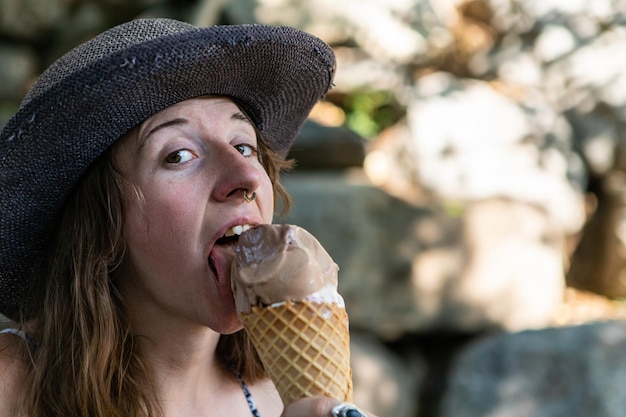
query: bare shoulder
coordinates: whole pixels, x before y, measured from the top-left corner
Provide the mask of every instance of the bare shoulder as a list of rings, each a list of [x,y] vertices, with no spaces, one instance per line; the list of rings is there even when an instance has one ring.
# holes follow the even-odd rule
[[[16,335],[3,333],[5,334],[0,334],[0,369],[3,369],[0,373],[0,417],[6,417],[16,415],[17,400],[24,391],[25,387],[25,380],[28,363],[27,357],[28,353],[25,341]]]
[[[259,410],[259,414],[263,416],[278,416],[282,413],[283,407],[282,401],[272,381],[268,378],[256,382],[251,386],[249,387],[253,398]]]

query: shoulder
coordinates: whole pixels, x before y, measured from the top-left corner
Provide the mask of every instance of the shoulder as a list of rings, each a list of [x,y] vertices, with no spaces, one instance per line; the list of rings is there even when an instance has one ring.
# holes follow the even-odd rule
[[[259,414],[262,416],[277,416],[281,414],[283,409],[283,403],[273,383],[269,378],[265,378],[256,382],[252,385],[249,388],[253,398],[259,410]]]
[[[26,374],[28,363],[28,355],[26,343],[23,339],[13,334],[0,333],[0,368],[2,371],[0,374],[0,417],[6,417],[16,415],[17,400],[24,391]]]

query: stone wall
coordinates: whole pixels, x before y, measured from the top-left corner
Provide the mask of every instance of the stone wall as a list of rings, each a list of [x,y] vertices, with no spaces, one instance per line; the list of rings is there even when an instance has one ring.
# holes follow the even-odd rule
[[[356,402],[384,416],[409,417],[557,416],[586,415],[618,417],[623,409],[623,348],[623,323],[591,323],[624,317],[626,308],[616,297],[626,296],[624,214],[626,91],[626,0],[580,0],[320,0],[315,2],[292,0],[185,0],[2,0],[0,6],[0,123],[6,121],[37,74],[61,53],[111,25],[139,16],[169,16],[201,25],[256,22],[297,26],[320,36],[334,47],[338,58],[336,85],[305,126],[292,154],[300,163],[283,181],[295,200],[292,212],[278,221],[300,224],[317,236],[340,265],[340,289],[346,299],[351,320]],[[391,98],[355,125],[348,100],[374,90]],[[392,123],[361,137],[345,126],[368,126],[391,107],[395,113]]]

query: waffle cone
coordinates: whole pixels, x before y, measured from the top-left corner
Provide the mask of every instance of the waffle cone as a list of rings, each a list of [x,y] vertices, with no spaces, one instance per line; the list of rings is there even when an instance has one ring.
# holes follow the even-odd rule
[[[304,300],[300,302],[288,302],[276,306],[260,307],[253,307],[251,312],[241,314],[241,319],[270,377],[276,386],[285,405],[301,397],[327,396],[350,402],[352,401],[352,377],[350,365],[348,318],[345,308],[333,303],[318,303]]]

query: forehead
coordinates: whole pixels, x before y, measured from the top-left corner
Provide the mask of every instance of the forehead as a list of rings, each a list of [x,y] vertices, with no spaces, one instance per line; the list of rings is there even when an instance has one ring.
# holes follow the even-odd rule
[[[191,116],[196,112],[199,114],[206,114],[223,111],[232,113],[241,112],[232,100],[226,97],[203,96],[201,97],[193,98],[176,103],[149,117],[140,124],[140,128],[147,125],[160,122],[171,117],[183,114]]]

